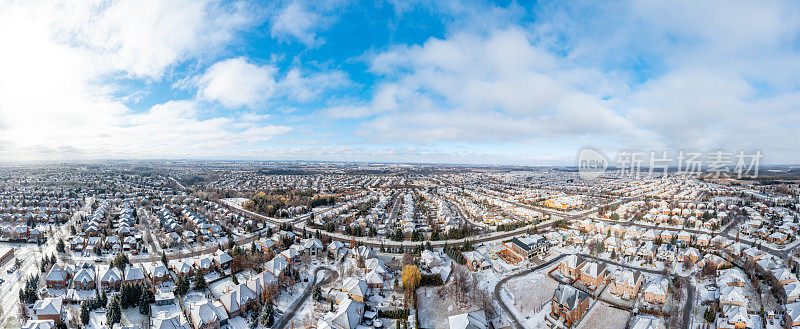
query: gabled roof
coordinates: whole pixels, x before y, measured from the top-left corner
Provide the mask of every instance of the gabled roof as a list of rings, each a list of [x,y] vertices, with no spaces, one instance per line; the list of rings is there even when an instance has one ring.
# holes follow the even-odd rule
[[[328,322],[329,322],[332,327],[343,329],[354,329],[360,323],[364,313],[364,304],[350,299],[347,299],[340,304],[335,312]]]
[[[720,302],[746,303],[748,302],[748,299],[745,297],[746,295],[741,287],[735,286],[723,286],[720,291]]]
[[[588,261],[581,267],[581,272],[591,277],[596,278],[606,272],[606,267],[605,263],[599,263],[592,261]]]
[[[579,268],[584,262],[584,260],[582,256],[576,254],[573,254],[568,256],[562,261],[569,267],[572,268]]]
[[[22,326],[21,329],[51,329],[55,328],[55,324],[53,320],[30,320]]]
[[[641,276],[641,272],[627,269],[622,269],[624,270],[617,271],[617,274],[615,278],[615,281],[621,284],[626,284],[632,287],[636,285],[640,280]]]
[[[786,304],[785,306],[786,312],[788,316],[792,321],[793,323],[796,322],[800,322],[800,302],[794,302],[796,303]]]
[[[348,294],[358,296],[362,296],[362,297],[366,296],[367,290],[368,288],[366,282],[363,280],[350,277],[350,278],[345,279],[342,286],[342,290],[348,292]]]
[[[227,310],[231,313],[240,310],[240,308],[249,303],[257,297],[254,291],[249,288],[246,283],[242,283],[234,286],[232,290],[226,293],[221,296],[220,300]]]
[[[144,280],[145,278],[143,271],[138,267],[129,265],[128,264],[125,268],[124,273],[124,277],[126,281],[140,280]]]
[[[46,281],[64,281],[68,278],[69,274],[70,273],[63,269],[58,265],[57,264],[52,267],[50,271],[46,277]]]
[[[190,305],[190,312],[194,326],[197,327],[201,327],[207,324],[215,323],[229,318],[222,304],[218,302],[212,302],[207,299]]]
[[[34,311],[37,316],[42,315],[60,315],[62,310],[63,301],[63,297],[51,297],[42,299],[36,302],[34,306]]]
[[[649,293],[657,295],[666,295],[668,287],[665,279],[661,278],[651,280],[645,289],[645,293]]]
[[[283,272],[288,266],[288,262],[285,258],[281,257],[275,257],[267,263],[265,263],[264,268],[271,273],[276,276]]]
[[[379,284],[383,283],[383,277],[375,271],[373,270],[368,272],[365,276],[365,281],[370,284]]]
[[[570,309],[575,309],[581,302],[589,297],[589,295],[569,285],[560,284],[554,292],[553,298],[559,305],[566,306]]]
[[[471,312],[454,315],[448,318],[449,324],[450,329],[487,329],[490,327],[483,310],[480,310]]]
[[[223,264],[227,263],[233,260],[233,258],[225,252],[217,252],[215,255],[215,259],[218,263]]]
[[[73,282],[81,282],[79,283],[93,282],[95,279],[95,272],[93,268],[79,268],[76,272],[76,273],[73,279]]]
[[[122,273],[119,268],[115,267],[111,267],[107,269],[106,270],[101,277],[100,281],[103,282],[115,282],[120,281],[123,277]]]

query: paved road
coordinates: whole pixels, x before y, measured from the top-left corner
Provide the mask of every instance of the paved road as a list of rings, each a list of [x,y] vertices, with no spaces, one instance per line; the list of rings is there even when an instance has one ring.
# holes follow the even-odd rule
[[[281,318],[276,321],[271,328],[278,329],[284,328],[291,319],[293,319],[297,311],[305,302],[313,290],[313,287],[327,284],[335,280],[338,275],[337,272],[325,267],[319,267],[315,270],[313,278],[315,281],[319,272],[325,271],[330,274],[318,282],[315,282],[307,286],[302,295],[295,299]]]
[[[689,282],[687,277],[686,283],[687,289],[686,304],[683,309],[683,313],[682,317],[683,317],[684,328],[688,329],[691,328],[690,318],[694,304],[694,299],[695,289],[693,285]]]

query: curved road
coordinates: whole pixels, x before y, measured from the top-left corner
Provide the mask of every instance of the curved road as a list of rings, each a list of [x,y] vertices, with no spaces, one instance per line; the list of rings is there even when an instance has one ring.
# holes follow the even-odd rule
[[[305,302],[310,295],[314,287],[330,283],[338,277],[338,273],[326,267],[319,267],[315,270],[313,278],[316,282],[318,273],[322,271],[326,271],[330,274],[320,281],[308,285],[303,293],[300,297],[296,298],[281,318],[276,321],[271,328],[276,329],[281,329],[285,327],[289,321],[289,320],[294,318],[295,314],[300,307],[305,304]]]

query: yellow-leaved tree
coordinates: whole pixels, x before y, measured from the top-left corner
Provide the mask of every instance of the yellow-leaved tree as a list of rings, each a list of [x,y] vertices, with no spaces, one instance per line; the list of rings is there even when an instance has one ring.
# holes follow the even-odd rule
[[[418,286],[421,279],[421,275],[420,271],[418,267],[414,265],[407,265],[403,267],[401,276],[402,280],[405,290],[405,302],[407,307],[409,301],[415,301],[416,297],[415,291]]]

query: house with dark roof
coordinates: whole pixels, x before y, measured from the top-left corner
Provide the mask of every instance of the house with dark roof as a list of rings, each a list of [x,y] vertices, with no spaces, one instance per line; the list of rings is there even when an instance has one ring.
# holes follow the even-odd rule
[[[551,314],[554,318],[563,322],[568,328],[579,322],[588,311],[590,299],[589,295],[571,286],[563,284],[559,284],[553,295],[551,302]]]
[[[514,237],[511,241],[510,246],[513,251],[526,258],[531,258],[538,255],[541,255],[547,252],[549,245],[546,238],[540,235],[533,235],[528,237]]]

